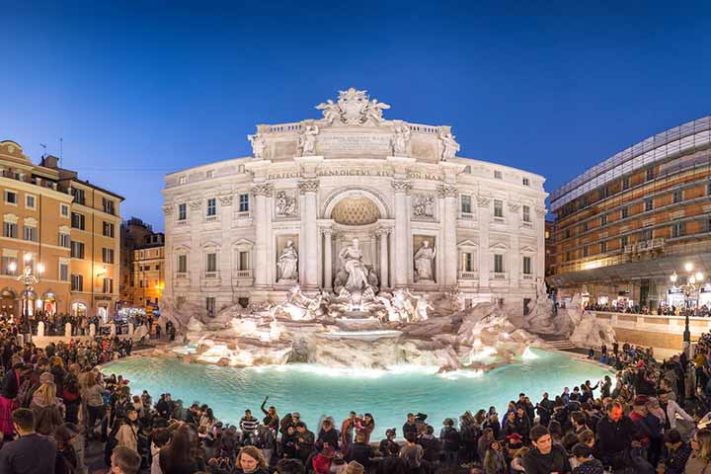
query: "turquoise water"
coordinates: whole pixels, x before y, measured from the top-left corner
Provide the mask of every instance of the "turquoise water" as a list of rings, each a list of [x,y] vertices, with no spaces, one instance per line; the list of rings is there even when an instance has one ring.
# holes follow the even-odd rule
[[[520,392],[525,392],[536,404],[545,390],[551,393],[551,398],[565,387],[591,380],[593,384],[609,372],[599,366],[570,358],[562,354],[534,350],[537,358],[510,365],[482,374],[465,371],[438,375],[427,369],[408,367],[399,368],[392,372],[336,370],[304,364],[242,369],[185,363],[173,358],[138,357],[119,360],[105,366],[104,374],[121,374],[129,380],[134,395],[146,389],[156,400],[161,393],[170,392],[174,400],[181,399],[187,408],[194,400],[209,404],[219,419],[233,423],[237,422],[247,408],[261,418],[259,407],[265,396],[270,396],[268,404],[274,405],[280,415],[298,410],[309,427],[314,428],[321,415],[333,416],[339,424],[351,410],[359,413],[372,412],[376,422],[375,439],[381,439],[386,428],[397,427],[398,438],[408,412],[429,414],[428,421],[438,429],[445,417],[457,418],[465,411],[494,406],[502,414],[509,400],[515,400]]]

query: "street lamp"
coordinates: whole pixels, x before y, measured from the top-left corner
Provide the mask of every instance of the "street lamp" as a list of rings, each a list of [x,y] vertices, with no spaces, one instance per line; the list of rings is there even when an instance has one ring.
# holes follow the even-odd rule
[[[24,298],[21,325],[22,333],[27,335],[28,341],[31,337],[31,329],[29,323],[29,297],[32,291],[32,285],[39,283],[39,278],[34,274],[32,266],[30,264],[32,260],[32,254],[26,253],[23,258],[24,262],[24,266],[23,273],[16,278],[24,285],[23,300]],[[37,266],[37,272],[40,274],[44,272],[44,265],[38,261]],[[18,268],[13,261],[10,265],[13,272]]]
[[[684,350],[690,358],[690,350],[691,344],[689,315],[690,311],[690,297],[694,292],[698,291],[704,279],[703,273],[699,271],[695,273],[693,272],[694,268],[693,263],[688,262],[683,266],[687,274],[686,282],[679,287],[683,290],[684,297],[685,309],[684,313],[685,317],[685,329],[683,335]],[[670,277],[671,284],[675,286],[678,280],[678,276],[675,270]]]

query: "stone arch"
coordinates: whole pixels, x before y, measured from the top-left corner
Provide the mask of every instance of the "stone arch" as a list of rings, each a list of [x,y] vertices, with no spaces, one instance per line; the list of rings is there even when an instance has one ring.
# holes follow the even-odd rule
[[[354,187],[339,188],[333,192],[325,199],[321,215],[327,219],[333,219],[334,208],[348,199],[365,199],[369,200],[377,211],[380,219],[388,218],[393,214],[382,195],[376,191],[367,188],[352,186]]]

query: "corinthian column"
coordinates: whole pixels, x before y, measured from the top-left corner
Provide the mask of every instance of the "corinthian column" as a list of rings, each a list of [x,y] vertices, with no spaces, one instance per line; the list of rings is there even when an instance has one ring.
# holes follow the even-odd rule
[[[490,284],[490,269],[492,265],[492,255],[489,251],[489,239],[490,213],[490,204],[491,200],[488,196],[477,195],[476,197],[479,210],[479,248],[478,257],[479,277],[480,287],[488,288]]]
[[[438,189],[440,197],[444,199],[444,211],[443,222],[444,236],[442,248],[444,255],[444,269],[443,282],[446,287],[453,287],[457,282],[457,266],[458,262],[457,253],[456,230],[457,220],[457,207],[456,202],[457,190],[455,186],[451,185],[441,185]]]
[[[269,278],[268,265],[273,265],[273,262],[269,262],[268,253],[271,226],[267,199],[273,195],[273,186],[269,183],[255,185],[250,192],[255,197],[255,231],[256,235],[255,250],[255,255],[256,265],[254,266],[255,284],[256,288],[264,289],[270,286]]]
[[[394,237],[395,269],[393,269],[392,282],[393,286],[397,288],[406,287],[408,282],[408,272],[411,260],[412,260],[408,254],[409,232],[409,216],[407,198],[412,185],[406,180],[397,179],[392,181],[392,186],[395,192],[395,214]]]
[[[301,282],[303,289],[312,291],[318,289],[318,236],[317,213],[317,200],[316,196],[319,186],[319,181],[316,179],[307,179],[299,182],[298,187],[300,192],[303,196],[303,204],[301,212],[302,238],[302,257],[301,261],[303,270],[303,278]]]
[[[388,241],[390,230],[389,228],[382,228],[375,232],[379,236],[380,242],[380,289],[389,288],[389,266]]]

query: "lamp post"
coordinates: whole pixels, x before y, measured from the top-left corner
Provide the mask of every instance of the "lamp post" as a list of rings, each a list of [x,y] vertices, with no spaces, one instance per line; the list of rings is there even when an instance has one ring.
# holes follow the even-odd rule
[[[685,312],[685,327],[683,335],[683,342],[684,350],[689,358],[690,357],[691,339],[690,333],[689,310],[692,309],[690,305],[690,296],[699,289],[701,284],[704,280],[704,276],[702,272],[698,272],[694,273],[694,268],[692,263],[688,262],[683,266],[687,274],[685,283],[680,286],[684,294]],[[675,270],[670,277],[671,284],[675,285],[678,280],[678,276]]]
[[[29,306],[30,302],[30,296],[33,290],[32,285],[39,283],[39,277],[34,273],[33,268],[30,264],[32,260],[32,256],[30,253],[26,253],[23,258],[24,264],[23,272],[16,279],[24,284],[22,313],[21,320],[21,325],[20,325],[22,333],[26,335],[27,339],[30,340],[31,336],[31,328],[29,322],[29,316],[30,310]],[[38,274],[42,274],[44,271],[44,265],[38,262],[36,270]],[[17,268],[16,262],[11,262],[9,268],[14,273]]]

